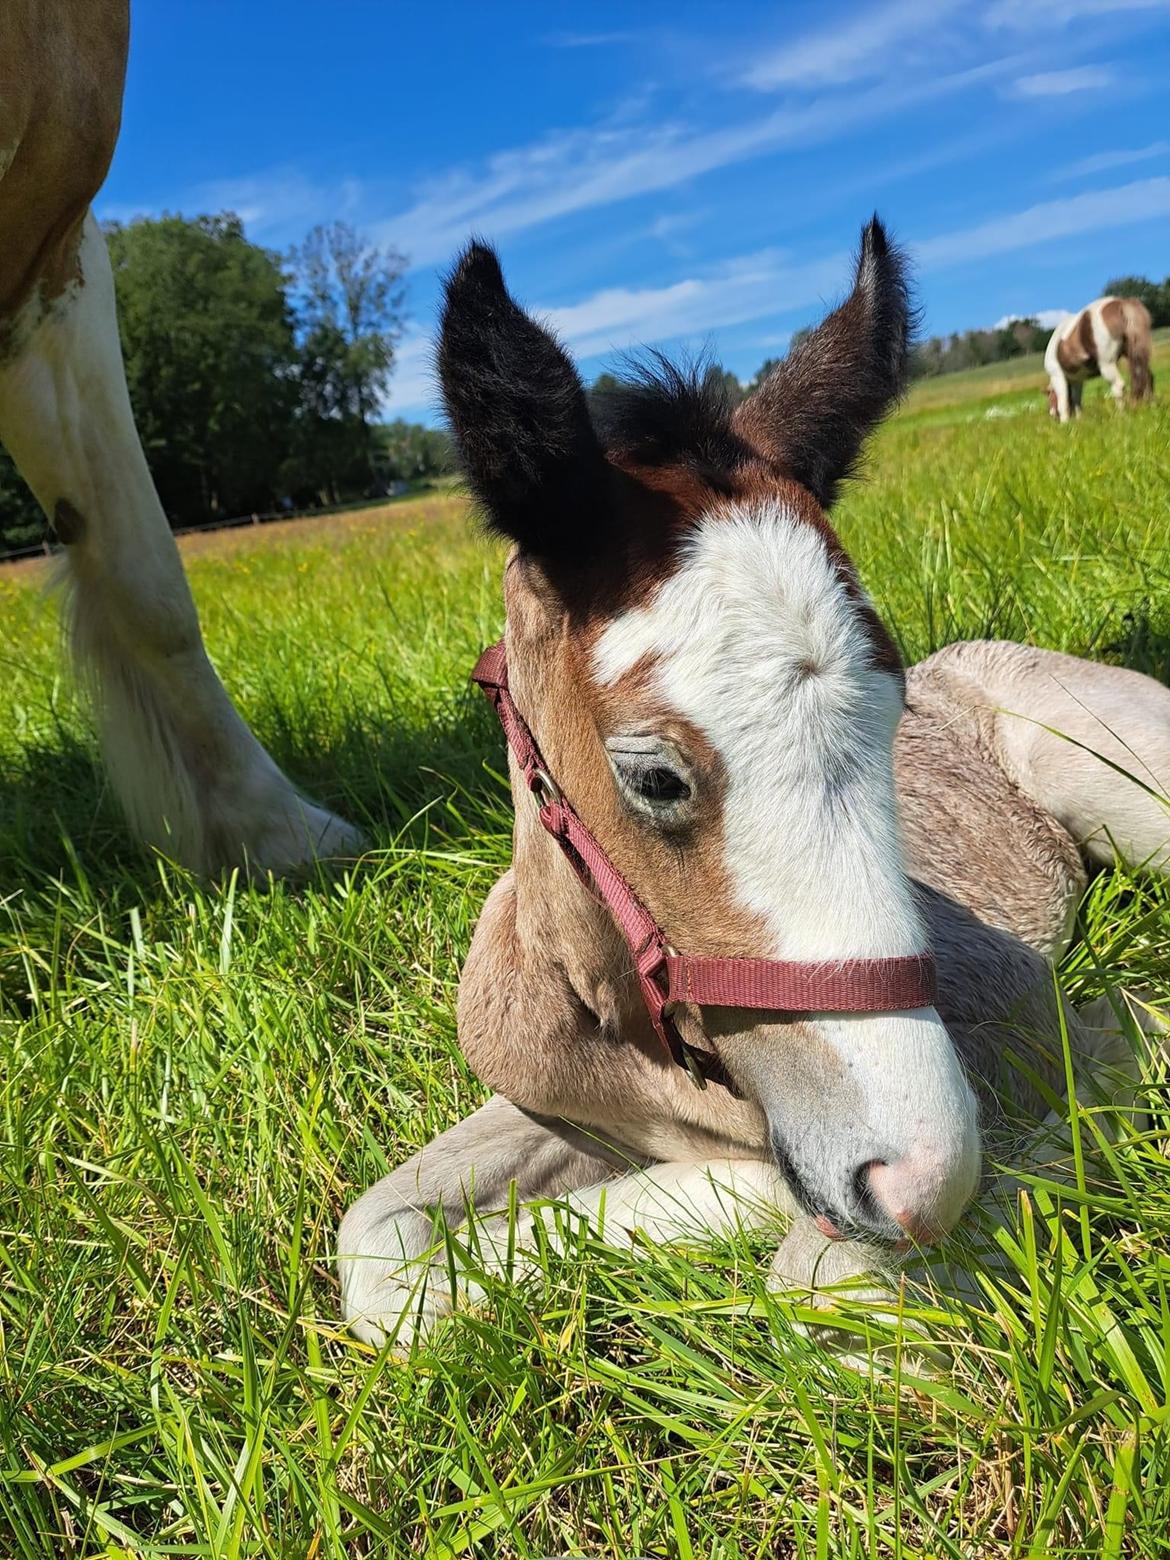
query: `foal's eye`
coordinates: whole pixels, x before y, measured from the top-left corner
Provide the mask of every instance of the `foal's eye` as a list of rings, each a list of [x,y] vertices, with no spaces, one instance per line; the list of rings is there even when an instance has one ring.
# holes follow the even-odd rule
[[[633,788],[648,801],[659,803],[669,803],[687,800],[691,794],[690,786],[680,775],[665,767],[653,767],[641,771],[632,778]]]
[[[686,820],[694,793],[693,778],[672,742],[635,732],[608,743],[610,758],[620,791],[630,807],[651,817],[660,827],[679,828]]]

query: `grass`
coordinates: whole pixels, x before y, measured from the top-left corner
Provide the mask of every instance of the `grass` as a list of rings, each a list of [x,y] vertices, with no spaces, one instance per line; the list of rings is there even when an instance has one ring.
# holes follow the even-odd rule
[[[455,1045],[455,985],[479,904],[508,857],[510,817],[494,720],[465,682],[478,648],[500,628],[499,555],[475,537],[457,495],[324,520],[194,539],[184,548],[210,644],[234,697],[270,748],[309,790],[367,824],[375,846],[347,875],[291,887],[203,886],[129,846],[95,767],[91,738],[60,667],[54,615],[34,566],[1,571],[0,860],[0,1556],[263,1556],[267,1557],[641,1555],[718,1560],[781,1556],[1163,1555],[1170,1546],[1170,1200],[1164,1100],[1151,1089],[1152,1130],[1080,1114],[1083,1174],[1071,1189],[1034,1184],[982,1277],[979,1302],[919,1313],[946,1367],[922,1374],[899,1325],[849,1313],[876,1368],[853,1371],[798,1330],[800,1311],[763,1287],[767,1251],[739,1238],[702,1250],[610,1251],[588,1240],[548,1264],[541,1291],[493,1284],[487,1308],[451,1321],[411,1360],[376,1355],[341,1334],[329,1255],[339,1213],[354,1194],[482,1098]],[[1024,392],[977,374],[923,385],[875,443],[868,478],[841,504],[839,522],[871,589],[912,659],[956,637],[1004,635],[1110,659],[1170,678],[1167,495],[1170,490],[1170,402],[1118,419],[1094,397],[1074,428],[1050,425],[1034,378]],[[1091,886],[1062,979],[1077,999],[1133,984],[1170,1003],[1170,894],[1163,885],[1110,873]]]

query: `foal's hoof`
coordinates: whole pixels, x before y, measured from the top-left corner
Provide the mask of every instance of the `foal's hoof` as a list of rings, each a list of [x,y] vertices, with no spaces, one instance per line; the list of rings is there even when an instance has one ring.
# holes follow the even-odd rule
[[[880,1354],[867,1347],[856,1326],[867,1318],[897,1334],[900,1368],[914,1374],[938,1374],[946,1369],[946,1360],[921,1333],[916,1316],[907,1314],[899,1290],[899,1276],[889,1270],[889,1250],[857,1241],[827,1239],[810,1221],[796,1220],[774,1256],[767,1287],[825,1314],[824,1325],[798,1321],[794,1329],[834,1355],[838,1363],[861,1373],[887,1367],[891,1338],[880,1338]],[[844,1304],[851,1308],[850,1326],[831,1321],[831,1312]]]
[[[451,1308],[424,1288],[424,1276],[416,1271],[414,1283],[408,1280],[401,1266],[370,1258],[355,1257],[339,1259],[343,1319],[347,1328],[354,1337],[380,1351],[389,1341],[394,1355],[404,1357],[427,1338],[435,1322]],[[425,1277],[439,1280],[439,1275],[427,1273]]]
[[[773,1257],[769,1278],[770,1289],[797,1293],[817,1308],[830,1308],[840,1297],[864,1304],[884,1304],[890,1300],[891,1290],[881,1271],[883,1254],[880,1248],[855,1240],[826,1238],[809,1219],[796,1219]]]

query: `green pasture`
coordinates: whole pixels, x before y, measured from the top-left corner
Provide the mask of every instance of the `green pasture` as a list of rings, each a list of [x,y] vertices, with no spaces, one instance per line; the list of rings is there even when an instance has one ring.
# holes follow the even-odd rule
[[[766,1290],[767,1247],[741,1238],[703,1249],[609,1250],[588,1239],[548,1263],[541,1288],[493,1285],[485,1308],[445,1323],[411,1359],[373,1353],[339,1331],[331,1255],[338,1214],[355,1193],[482,1099],[455,1045],[454,993],[476,913],[510,851],[500,732],[465,678],[479,647],[500,630],[500,551],[480,540],[457,493],[327,519],[198,538],[184,549],[211,650],[238,704],[275,755],[307,789],[367,825],[371,850],[343,873],[293,885],[201,884],[129,844],[95,764],[93,743],[58,654],[58,627],[40,567],[0,569],[0,1556],[433,1557],[652,1556],[682,1560],[1170,1554],[1170,1113],[1153,1077],[1140,1120],[1075,1119],[1083,1167],[1075,1186],[1033,1185],[975,1302],[917,1315],[937,1347],[929,1374],[900,1326],[842,1310],[872,1368],[853,1369],[798,1330],[799,1308]],[[1170,346],[1161,343],[1164,399],[1122,417],[1093,395],[1078,426],[1050,423],[1035,361],[924,383],[875,442],[866,481],[853,485],[837,516],[866,581],[910,659],[958,637],[1011,636],[1170,676]],[[1078,1000],[1130,985],[1170,1008],[1170,893],[1164,885],[1110,873],[1095,880],[1081,909],[1082,938],[1058,975]]]
[[[1026,415],[1046,405],[1047,378],[1041,354],[1033,354],[988,364],[980,368],[919,380],[914,385],[902,414],[904,420],[939,422],[992,419],[1007,415]],[[1170,364],[1170,328],[1154,331],[1153,367],[1156,374]],[[1086,408],[1107,395],[1107,388],[1101,379],[1087,383],[1084,394]]]

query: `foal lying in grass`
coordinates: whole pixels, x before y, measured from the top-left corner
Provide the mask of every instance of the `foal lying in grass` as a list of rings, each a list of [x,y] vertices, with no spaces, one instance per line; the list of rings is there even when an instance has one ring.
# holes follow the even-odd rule
[[[506,1216],[512,1204],[558,1198],[620,1240],[639,1228],[657,1240],[791,1218],[774,1263],[777,1282],[801,1289],[886,1268],[949,1232],[975,1192],[980,1172],[980,1090],[1001,1080],[1006,1052],[1032,1048],[1012,1087],[1018,1109],[1040,1119],[1046,1090],[1065,1090],[1062,1024],[1074,1053],[1090,1059],[1103,1049],[1097,1028],[1057,1009],[1048,964],[1065,946],[1089,861],[1170,862],[1170,692],[1141,676],[1014,644],[960,643],[906,671],[825,515],[873,427],[902,391],[910,318],[902,261],[875,219],[864,231],[852,293],[737,410],[663,363],[612,398],[593,419],[578,374],[554,340],[510,299],[493,252],[472,245],[448,283],[440,362],[447,406],[469,479],[491,525],[516,544],[505,574],[507,695],[542,764],[511,761],[516,807],[514,863],[488,897],[460,985],[459,1041],[495,1097],[364,1194],[345,1216],[338,1241],[345,1317],[362,1338],[403,1337],[449,1305],[462,1284],[435,1229],[478,1214],[477,1262],[500,1268],[556,1227],[555,1209]],[[750,960],[804,970],[817,991],[836,970],[855,997],[797,1012],[723,1000],[674,1003],[667,1032],[647,1001],[645,952],[619,931],[598,880],[575,870],[548,824],[557,806],[574,819],[685,966]],[[937,958],[937,988],[877,1010],[855,972],[929,957]]]

